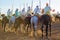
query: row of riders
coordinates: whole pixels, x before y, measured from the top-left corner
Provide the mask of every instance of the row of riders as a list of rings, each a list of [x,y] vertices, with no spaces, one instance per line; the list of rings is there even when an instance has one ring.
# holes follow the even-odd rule
[[[29,6],[27,11],[27,13],[25,12],[25,8],[23,8],[22,13],[20,12],[21,14],[18,13],[18,9],[16,9],[15,14],[14,14],[11,16],[11,12],[10,12],[10,9],[8,10],[7,15],[8,17],[5,16],[4,14],[3,15],[1,15],[3,18],[2,18],[2,26],[4,28],[4,31],[5,31],[6,25],[8,23],[10,28],[13,23],[14,26],[13,28],[15,28],[15,31],[17,31],[17,29],[20,27],[20,24],[24,24],[24,30],[26,28],[26,25],[28,24],[27,31],[28,32],[28,29],[30,27],[30,28],[33,28],[34,32],[36,31],[39,23],[41,27],[41,31],[42,31],[42,37],[43,37],[43,28],[46,26],[46,36],[48,38],[48,28],[50,29],[50,36],[51,36],[51,22],[52,22],[52,18],[50,14],[50,10],[51,10],[50,6],[48,5],[48,3],[46,3],[46,7],[44,9],[42,9],[42,12],[40,12],[40,10],[38,6],[36,6],[36,8],[35,8],[33,13],[31,12],[31,8]],[[41,13],[39,14],[39,13]],[[44,26],[44,25],[46,25]],[[41,15],[40,15],[41,14]]]

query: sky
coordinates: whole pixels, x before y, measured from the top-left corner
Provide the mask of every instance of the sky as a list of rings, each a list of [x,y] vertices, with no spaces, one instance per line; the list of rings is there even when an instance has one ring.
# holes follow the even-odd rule
[[[12,10],[12,8],[14,12],[17,7],[19,10],[23,10],[22,9],[24,6],[27,11],[27,7],[32,5],[32,1],[33,1],[33,6],[32,7],[33,9],[33,11],[37,4],[38,6],[39,4],[39,8],[41,6],[41,8],[43,8],[47,5],[44,4],[49,3],[49,0],[4,0],[0,0],[0,11],[3,13],[7,14],[7,10],[10,9]],[[60,4],[59,6],[60,0],[50,0],[51,1],[50,4],[51,9],[55,9],[56,11],[60,11]],[[41,1],[41,5],[40,3],[39,1]],[[13,6],[12,7],[12,5],[13,5]]]

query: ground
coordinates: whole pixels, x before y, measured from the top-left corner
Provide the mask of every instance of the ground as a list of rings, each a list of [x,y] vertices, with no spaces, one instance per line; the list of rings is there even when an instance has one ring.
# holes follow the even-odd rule
[[[27,36],[27,34],[22,33],[18,32],[18,36],[16,33],[12,32],[4,32],[1,26],[0,27],[0,40],[40,40],[41,38],[42,37],[37,37]],[[52,35],[50,39],[51,40],[60,40],[60,23],[55,23],[53,24],[52,25]],[[46,40],[45,38],[44,40]],[[41,34],[40,33],[40,35],[41,35]]]

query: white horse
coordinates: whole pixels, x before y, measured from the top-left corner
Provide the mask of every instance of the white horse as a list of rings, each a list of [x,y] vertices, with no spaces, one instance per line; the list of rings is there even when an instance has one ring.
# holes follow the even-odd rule
[[[37,30],[38,22],[38,16],[34,15],[35,16],[31,17],[31,28],[33,25],[34,35],[35,37],[35,31]]]

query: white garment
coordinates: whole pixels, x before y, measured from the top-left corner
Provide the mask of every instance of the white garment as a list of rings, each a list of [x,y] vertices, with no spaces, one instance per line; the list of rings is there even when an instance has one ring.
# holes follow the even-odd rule
[[[11,16],[12,12],[13,11],[7,11],[7,16]]]
[[[10,19],[11,22],[14,23],[15,23],[15,16],[12,16]]]
[[[50,6],[46,6],[44,9],[44,13],[47,14],[45,13],[51,10]]]
[[[40,9],[36,7],[34,10],[35,15],[36,13],[40,13]]]

